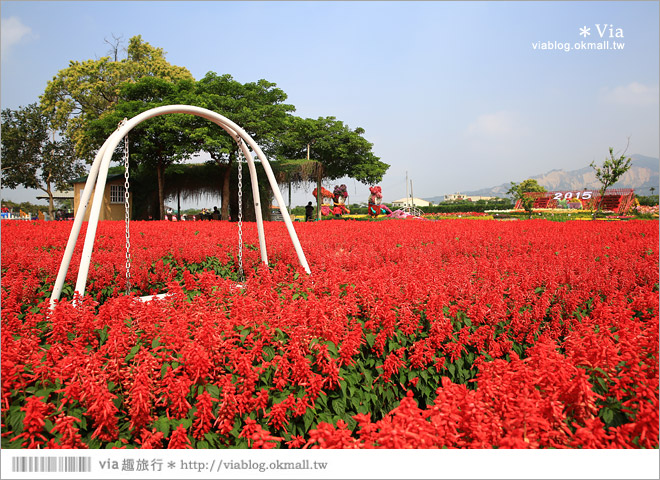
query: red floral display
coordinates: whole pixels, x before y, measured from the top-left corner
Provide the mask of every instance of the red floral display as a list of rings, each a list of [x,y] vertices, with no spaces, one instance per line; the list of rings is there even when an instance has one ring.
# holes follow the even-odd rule
[[[229,446],[260,448],[658,448],[658,221],[556,223],[543,220],[511,222],[469,221],[391,222],[344,221],[294,224],[313,273],[307,276],[299,264],[284,224],[268,221],[265,226],[270,266],[260,264],[256,224],[243,224],[245,279],[238,287],[236,226],[226,222],[131,222],[132,292],[126,296],[124,223],[100,222],[84,298],[72,298],[83,242],[76,247],[61,299],[51,312],[49,298],[69,233],[69,223],[2,221],[1,411],[3,448],[220,448]],[[137,297],[164,292],[169,296],[145,303]]]

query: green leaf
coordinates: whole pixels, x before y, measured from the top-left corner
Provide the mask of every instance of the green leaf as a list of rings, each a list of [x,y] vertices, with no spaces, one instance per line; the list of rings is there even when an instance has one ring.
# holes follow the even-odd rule
[[[180,425],[184,428],[189,429],[192,425],[192,420],[187,418],[183,418],[185,419],[172,419],[173,427],[176,428]]]
[[[348,429],[350,430],[354,430],[357,425],[357,421],[353,418],[351,417],[347,417],[349,418],[343,419],[346,421]]]
[[[220,394],[220,390],[218,386],[215,384],[207,384],[206,387],[207,392],[214,398],[219,399]]]
[[[326,344],[329,353],[330,353],[335,357],[339,356],[338,355],[338,350],[336,346],[333,342],[329,341]]]
[[[108,332],[108,326],[106,325],[101,330],[97,330],[97,331],[99,335],[99,344],[102,345],[105,343],[109,335]]]
[[[20,405],[14,405],[10,407],[7,417],[8,422],[11,429],[15,433],[21,433],[23,430],[23,421],[25,417],[25,412],[20,410]]]
[[[366,384],[371,385],[373,382],[373,378],[369,370],[365,370],[363,371],[364,375],[364,378],[366,382]]]
[[[612,409],[606,407],[601,410],[601,416],[605,424],[610,424],[614,417],[614,413]]]
[[[46,418],[45,420],[44,418],[44,427],[46,431],[50,432],[53,430],[54,426],[54,425],[50,419]]]
[[[317,397],[316,402],[318,406],[317,411],[322,411],[326,409],[327,407],[327,402],[328,400],[326,395],[322,393]]]
[[[355,408],[358,413],[365,414],[369,413],[371,410],[368,405],[362,404],[363,405],[359,405]]]
[[[310,408],[308,408],[303,416],[303,420],[305,432],[306,433],[308,432],[313,422],[316,417],[316,414],[314,410]]]
[[[339,398],[332,400],[332,407],[334,412],[338,414],[343,416],[345,414],[346,408],[346,403],[344,398]]]
[[[275,357],[275,352],[274,348],[270,345],[264,345],[262,349],[263,353],[265,354],[264,357],[266,360],[270,360]]]
[[[214,448],[218,446],[218,435],[214,433],[210,432],[204,434],[204,437],[208,443],[210,447]]]
[[[163,433],[165,437],[169,437],[170,427],[170,421],[166,418],[168,417],[159,417],[153,424],[154,428],[158,431]]]
[[[132,348],[127,356],[126,355],[125,361],[130,361],[136,355],[142,345],[138,344],[133,347]]]

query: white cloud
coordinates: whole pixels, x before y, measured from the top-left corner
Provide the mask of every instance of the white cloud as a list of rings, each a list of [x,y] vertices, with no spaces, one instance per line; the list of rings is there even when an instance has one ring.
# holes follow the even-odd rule
[[[19,18],[13,16],[8,18],[2,18],[0,31],[1,33],[1,54],[4,58],[13,46],[19,43],[27,36],[31,34],[31,28],[23,24]]]
[[[499,112],[480,115],[477,119],[468,126],[466,132],[468,136],[475,137],[495,138],[498,137],[517,137],[525,133],[527,129],[523,125],[519,118],[518,114],[508,111],[499,111]]]
[[[474,158],[476,162],[482,166],[479,174],[492,175],[515,168],[526,155],[533,132],[525,118],[521,113],[509,110],[502,110],[491,113],[485,113],[480,115],[466,127],[463,133],[463,144],[462,151],[465,158]],[[488,162],[486,166],[482,165],[484,161]]]
[[[605,88],[601,89],[601,99],[607,103],[625,106],[657,106],[659,97],[659,89],[658,85],[647,86],[638,82],[633,82],[625,86],[618,86],[614,88]]]

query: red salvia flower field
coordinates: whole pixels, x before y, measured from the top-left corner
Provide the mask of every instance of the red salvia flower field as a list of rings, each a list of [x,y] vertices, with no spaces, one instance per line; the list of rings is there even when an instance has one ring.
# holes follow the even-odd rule
[[[308,277],[300,267],[283,223],[265,223],[270,266],[260,265],[255,224],[244,225],[246,280],[237,286],[237,225],[224,222],[132,222],[132,293],[126,296],[124,223],[100,222],[85,297],[71,298],[83,242],[79,242],[61,299],[50,312],[49,298],[71,226],[65,222],[2,222],[2,447],[7,448],[519,448],[658,448],[658,222],[579,222],[455,220],[428,221],[394,220],[378,222],[334,221],[294,224],[313,273]],[[166,298],[143,304],[137,296],[168,292]]]

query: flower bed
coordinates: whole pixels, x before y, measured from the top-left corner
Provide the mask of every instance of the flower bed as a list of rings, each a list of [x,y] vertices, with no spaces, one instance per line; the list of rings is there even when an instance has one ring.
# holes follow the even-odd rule
[[[658,205],[652,206],[636,205],[633,210],[638,214],[641,215],[645,215],[652,216],[657,218],[659,214],[659,207]]]
[[[225,222],[132,222],[131,231],[133,293],[125,296],[124,223],[100,222],[89,275],[88,293],[78,307],[69,301],[83,245],[75,251],[63,299],[51,313],[47,302],[71,225],[61,222],[2,222],[2,447],[7,448],[223,448],[379,447],[540,448],[658,448],[658,226],[656,222],[474,222],[297,222],[295,226],[313,273],[309,276],[300,268],[283,223],[265,223],[271,268],[260,267],[255,224],[244,224],[246,279],[241,289],[236,286],[236,226]],[[142,304],[134,296],[168,291],[169,298]]]
[[[493,219],[493,216],[491,214],[483,212],[445,212],[441,213],[440,212],[436,213],[425,213],[422,217],[433,220],[440,219],[456,219],[461,218],[476,219]]]

